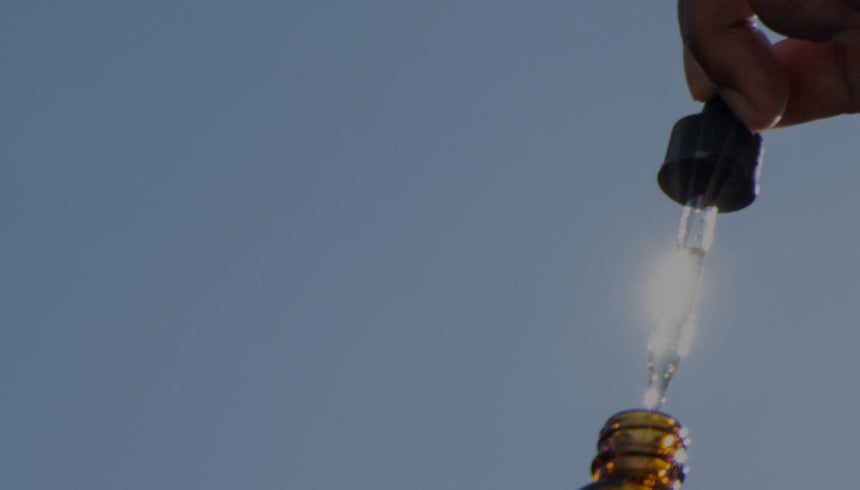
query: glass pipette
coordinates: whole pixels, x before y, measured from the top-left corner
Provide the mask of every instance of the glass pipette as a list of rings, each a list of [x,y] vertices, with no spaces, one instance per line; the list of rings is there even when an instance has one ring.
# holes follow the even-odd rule
[[[643,397],[646,408],[657,411],[665,401],[667,388],[682,358],[689,352],[695,325],[695,311],[696,295],[705,255],[712,244],[717,212],[716,206],[700,207],[701,198],[697,198],[687,203],[683,209],[676,245],[660,264],[657,277],[649,287],[652,329],[648,345],[648,387]]]

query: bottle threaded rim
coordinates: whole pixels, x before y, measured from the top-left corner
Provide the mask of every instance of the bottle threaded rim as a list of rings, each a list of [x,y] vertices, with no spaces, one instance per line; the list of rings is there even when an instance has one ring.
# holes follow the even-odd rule
[[[612,415],[601,430],[597,446],[598,452],[591,465],[592,477],[595,482],[606,479],[622,479],[640,484],[656,490],[679,490],[684,480],[686,456],[687,432],[673,417],[660,412],[644,410],[629,410]]]

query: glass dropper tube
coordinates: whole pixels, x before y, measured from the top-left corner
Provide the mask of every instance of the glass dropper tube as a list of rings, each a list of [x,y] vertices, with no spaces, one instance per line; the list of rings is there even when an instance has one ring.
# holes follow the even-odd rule
[[[649,288],[650,298],[652,330],[648,345],[648,387],[642,399],[649,410],[658,410],[665,401],[667,388],[681,360],[689,351],[695,326],[695,305],[699,280],[705,255],[712,243],[718,209],[714,206],[702,206],[700,196],[688,202],[683,209],[675,248],[660,263],[657,276]]]

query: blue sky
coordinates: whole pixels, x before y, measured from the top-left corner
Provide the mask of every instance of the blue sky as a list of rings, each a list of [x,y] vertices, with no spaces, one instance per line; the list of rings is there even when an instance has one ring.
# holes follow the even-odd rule
[[[0,487],[13,489],[298,489],[577,488],[586,483],[597,431],[609,414],[638,405],[645,382],[647,326],[640,299],[650,265],[673,241],[681,209],[661,194],[654,179],[674,120],[699,109],[685,91],[673,2],[196,2],[5,2],[0,19],[2,78],[2,279]],[[691,428],[689,488],[842,486],[853,479],[859,336],[856,324],[860,239],[856,218],[858,118],[842,117],[766,134],[761,196],[751,208],[718,218],[715,242],[707,259],[697,337],[671,388],[665,409]]]

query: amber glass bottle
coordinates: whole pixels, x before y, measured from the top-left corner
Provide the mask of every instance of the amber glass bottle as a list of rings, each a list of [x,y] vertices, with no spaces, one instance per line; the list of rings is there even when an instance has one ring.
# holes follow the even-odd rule
[[[679,490],[683,481],[685,472],[687,433],[673,417],[659,412],[643,410],[631,410],[618,413],[609,418],[600,433],[597,447],[598,453],[591,465],[593,483],[580,490]]]

